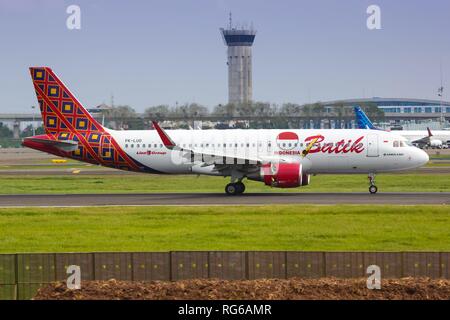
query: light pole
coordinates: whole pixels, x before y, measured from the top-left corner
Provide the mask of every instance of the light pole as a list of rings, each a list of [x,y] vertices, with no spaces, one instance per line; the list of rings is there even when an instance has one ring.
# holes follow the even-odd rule
[[[443,95],[444,87],[441,85],[438,89],[438,95],[440,98],[441,117],[440,122],[441,122],[441,126],[445,125],[445,116],[443,108]],[[443,129],[442,127],[441,129]]]
[[[35,105],[31,106],[32,110],[32,131],[34,137],[35,134],[35,129],[34,125],[35,119],[35,113],[34,115],[35,106],[33,106]]]
[[[443,81],[442,64],[442,60],[441,62],[440,67],[440,86],[438,89],[438,95],[440,99],[441,116],[440,119],[441,124],[441,128],[442,130],[444,125],[445,127],[445,116],[443,108],[443,90],[444,92]]]

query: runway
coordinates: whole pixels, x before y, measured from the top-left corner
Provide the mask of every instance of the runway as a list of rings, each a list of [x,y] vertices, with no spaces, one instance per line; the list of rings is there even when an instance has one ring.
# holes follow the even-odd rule
[[[264,205],[291,204],[403,204],[407,205],[426,204],[450,204],[450,192],[445,193],[380,193],[373,195],[366,193],[250,193],[239,196],[229,196],[218,193],[165,193],[143,194],[81,194],[59,195],[0,195],[0,207],[24,207],[28,206],[47,207],[71,207],[94,206],[145,206],[168,205],[177,205],[181,206],[190,205]]]

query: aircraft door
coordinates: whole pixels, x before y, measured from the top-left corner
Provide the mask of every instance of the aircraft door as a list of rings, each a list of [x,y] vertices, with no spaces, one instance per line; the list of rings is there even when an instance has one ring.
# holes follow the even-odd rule
[[[378,135],[374,134],[368,134],[367,137],[367,157],[378,157],[379,155],[379,146]]]
[[[273,146],[272,144],[273,144],[271,140],[268,140],[267,143],[267,154],[270,155],[272,154],[272,150]]]
[[[257,156],[259,157],[265,155],[265,150],[264,146],[265,144],[263,139],[258,139],[257,144]]]

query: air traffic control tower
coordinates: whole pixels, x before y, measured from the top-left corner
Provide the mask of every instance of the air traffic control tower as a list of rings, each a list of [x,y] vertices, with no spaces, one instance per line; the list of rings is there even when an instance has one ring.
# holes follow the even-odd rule
[[[237,105],[252,101],[252,45],[256,35],[256,31],[252,29],[248,30],[244,29],[239,29],[233,28],[230,21],[229,29],[220,29],[225,43],[228,47],[227,52],[228,78],[228,88],[229,102]]]

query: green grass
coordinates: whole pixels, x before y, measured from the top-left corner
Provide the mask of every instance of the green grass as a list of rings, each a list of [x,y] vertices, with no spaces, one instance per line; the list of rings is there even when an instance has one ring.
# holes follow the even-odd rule
[[[57,176],[31,176],[21,175],[16,176],[0,175],[0,194],[17,194],[88,193],[141,193],[172,192],[176,193],[185,192],[217,192],[222,193],[225,185],[229,182],[229,178],[205,176],[149,175],[143,174],[135,174],[131,175],[107,175],[103,176],[87,175]],[[311,182],[309,186],[292,189],[283,189],[271,188],[260,182],[246,181],[247,192],[367,192],[368,185],[367,176],[363,175],[319,175],[311,177]],[[385,174],[377,176],[377,183],[380,192],[450,192],[450,174],[429,175],[419,174]]]
[[[421,206],[340,205],[332,206],[308,205],[278,205],[274,206],[182,207],[119,207],[85,208],[0,208],[0,252],[40,252],[137,251],[202,250],[367,250],[394,251],[398,250],[439,251],[450,251],[450,205]]]
[[[450,154],[447,153],[443,154],[429,153],[429,156],[431,160],[435,159],[446,160],[450,160]]]
[[[446,162],[442,163],[438,162],[430,162],[424,167],[450,167],[450,162]]]

